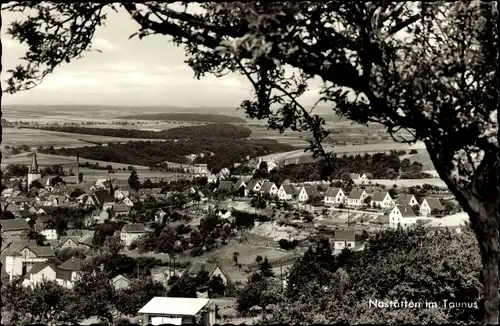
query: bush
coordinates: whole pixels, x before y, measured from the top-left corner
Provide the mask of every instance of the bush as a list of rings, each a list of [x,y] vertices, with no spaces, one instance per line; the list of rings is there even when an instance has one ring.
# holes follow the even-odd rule
[[[291,250],[295,248],[299,244],[298,240],[294,239],[293,241],[289,241],[285,239],[282,239],[278,241],[279,247],[285,250]]]
[[[417,150],[413,149],[411,150],[410,150],[409,154],[414,155],[412,154],[417,154],[418,153]]]

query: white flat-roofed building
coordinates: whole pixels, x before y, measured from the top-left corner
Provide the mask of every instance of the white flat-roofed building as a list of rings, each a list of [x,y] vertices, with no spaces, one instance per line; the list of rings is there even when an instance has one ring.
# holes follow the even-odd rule
[[[177,325],[186,324],[194,324],[210,326],[215,324],[215,309],[214,305],[210,299],[200,298],[163,297],[155,297],[137,312],[142,316],[142,324],[146,325],[150,324],[154,325],[171,324]]]

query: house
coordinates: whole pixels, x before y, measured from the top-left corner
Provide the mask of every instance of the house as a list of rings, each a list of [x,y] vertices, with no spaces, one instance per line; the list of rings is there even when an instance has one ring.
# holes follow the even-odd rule
[[[364,203],[364,201],[368,196],[365,190],[363,189],[356,189],[356,188],[351,191],[347,197],[347,205],[356,207],[357,206],[362,206]]]
[[[248,181],[247,189],[249,193],[259,193],[261,190],[262,184],[258,180],[252,179]]]
[[[32,267],[26,274],[22,283],[23,286],[34,286],[45,281],[56,281],[57,275],[57,268],[53,264],[49,263],[41,262],[43,263],[35,263]]]
[[[261,187],[260,192],[265,195],[275,196],[279,195],[278,194],[279,189],[278,188],[274,182],[266,181],[264,182],[263,182]]]
[[[115,216],[128,216],[130,212],[130,208],[127,205],[123,204],[119,204],[115,203],[112,207],[112,211],[114,212]]]
[[[325,205],[334,205],[344,203],[346,198],[344,191],[340,188],[333,187],[329,187],[325,193],[324,202]]]
[[[5,267],[11,281],[13,277],[26,275],[26,273],[30,271],[36,263],[45,263],[50,259],[55,257],[55,255],[52,247],[34,246],[20,242],[22,243],[12,244],[3,254],[5,257]]]
[[[411,207],[418,205],[418,202],[415,196],[411,194],[402,194],[397,197],[396,202],[397,205],[404,205],[413,206]]]
[[[1,231],[2,238],[6,238],[12,240],[20,240],[30,229],[30,227],[25,219],[9,219],[5,220],[0,220],[2,228]]]
[[[46,223],[38,223],[38,221],[36,222],[34,226],[35,231],[39,232],[41,235],[45,236],[46,240],[57,240],[58,238],[57,230],[54,228],[49,228],[49,225]]]
[[[350,173],[350,176],[352,180],[356,183],[359,183],[364,184],[369,182],[368,178],[366,174]]]
[[[207,272],[210,278],[217,276],[221,277],[221,278],[225,286],[228,282],[228,278],[218,264],[199,262],[195,262],[190,268],[188,273],[191,275],[196,275],[201,271],[203,270]]]
[[[125,224],[122,228],[120,236],[120,239],[124,242],[126,246],[130,246],[135,240],[143,236],[147,233],[144,225],[139,223],[133,223],[131,224]]]
[[[119,290],[128,288],[130,284],[130,280],[122,275],[118,275],[111,280],[112,286],[116,289],[114,290]]]
[[[278,196],[280,200],[293,200],[298,194],[297,190],[293,185],[289,184],[282,184],[279,189],[278,192]]]
[[[128,197],[124,198],[121,202],[121,203],[126,205],[131,208],[132,207],[134,206],[134,202]]]
[[[432,215],[433,212],[440,212],[444,210],[444,208],[437,197],[427,197],[422,200],[422,201],[420,205],[419,212],[421,216],[428,216]]]
[[[61,236],[59,244],[59,248],[63,249],[70,248],[78,248],[80,247],[78,243],[79,243],[81,237],[79,236]]]
[[[339,251],[344,249],[345,248],[354,248],[356,243],[355,231],[353,230],[335,230],[334,235],[333,241],[334,245],[334,250]]]
[[[104,190],[101,190],[94,192],[94,195],[97,200],[97,204],[104,210],[106,210],[112,207],[115,202],[115,201],[114,197],[110,195],[108,191]]]
[[[217,189],[218,192],[228,193],[232,193],[234,184],[233,181],[220,181],[219,185]]]
[[[243,196],[247,196],[248,194],[247,186],[243,180],[239,180],[235,183],[234,183],[232,191],[233,193],[237,193]]]
[[[94,235],[93,231],[90,231],[93,233],[86,234],[81,237],[78,242],[79,249],[80,248],[84,249],[86,250],[91,249],[93,245],[93,241]]]
[[[298,194],[298,201],[301,202],[305,202],[311,199],[319,197],[320,195],[315,187],[310,185],[305,185],[301,187]]]
[[[417,217],[411,206],[407,205],[400,205],[396,204],[392,210],[389,215],[389,226],[392,228],[396,228],[399,226],[406,228],[417,223]]]
[[[63,283],[62,286],[69,288],[73,287],[75,281],[77,281],[81,274],[82,268],[82,264],[83,266],[82,260],[76,257],[72,257],[64,262],[58,266],[59,273],[60,271],[61,278],[58,277],[58,283]]]
[[[56,207],[50,206],[45,206],[38,208],[38,210],[36,212],[37,215],[43,215],[41,214],[49,215],[56,210]]]
[[[391,207],[395,204],[392,198],[388,192],[375,192],[371,197],[370,206],[376,208],[382,208],[386,209]]]
[[[174,325],[191,324],[195,324],[208,326],[212,326],[216,322],[215,305],[212,300],[205,298],[190,298],[168,297],[154,297],[144,306],[137,313],[142,316],[142,324],[147,325],[151,324],[156,325],[170,324]]]
[[[114,198],[119,201],[121,201],[130,195],[130,193],[129,191],[121,190],[115,190],[114,193]]]

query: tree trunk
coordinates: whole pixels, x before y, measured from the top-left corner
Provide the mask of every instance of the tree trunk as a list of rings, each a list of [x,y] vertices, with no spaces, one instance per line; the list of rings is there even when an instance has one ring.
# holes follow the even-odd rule
[[[434,165],[441,178],[445,182],[469,217],[479,245],[482,262],[484,309],[483,323],[494,325],[499,324],[499,309],[500,297],[499,290],[499,240],[499,205],[500,191],[498,187],[498,163],[497,150],[494,146],[492,150],[487,152],[483,160],[471,178],[472,180],[467,187],[457,184],[450,171],[446,169],[447,162],[441,162],[438,152],[432,148],[432,144],[426,143],[427,150]]]

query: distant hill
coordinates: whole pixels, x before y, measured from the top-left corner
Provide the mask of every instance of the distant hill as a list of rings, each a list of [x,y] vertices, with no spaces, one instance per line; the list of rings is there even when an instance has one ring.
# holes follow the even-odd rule
[[[216,114],[208,114],[186,113],[154,113],[152,114],[147,114],[131,115],[120,117],[121,119],[142,120],[174,121],[197,122],[224,123],[246,123],[246,120],[239,117],[233,116],[224,115]]]
[[[166,139],[213,138],[230,138],[235,139],[248,138],[251,134],[251,130],[245,127],[229,124],[221,123],[219,124],[211,124],[198,126],[180,127],[170,129],[161,131],[156,131],[129,129],[88,128],[81,126],[41,126],[32,128],[30,127],[22,127],[24,128],[37,129],[50,131],[81,134],[105,136],[110,137],[132,138],[155,139]]]

